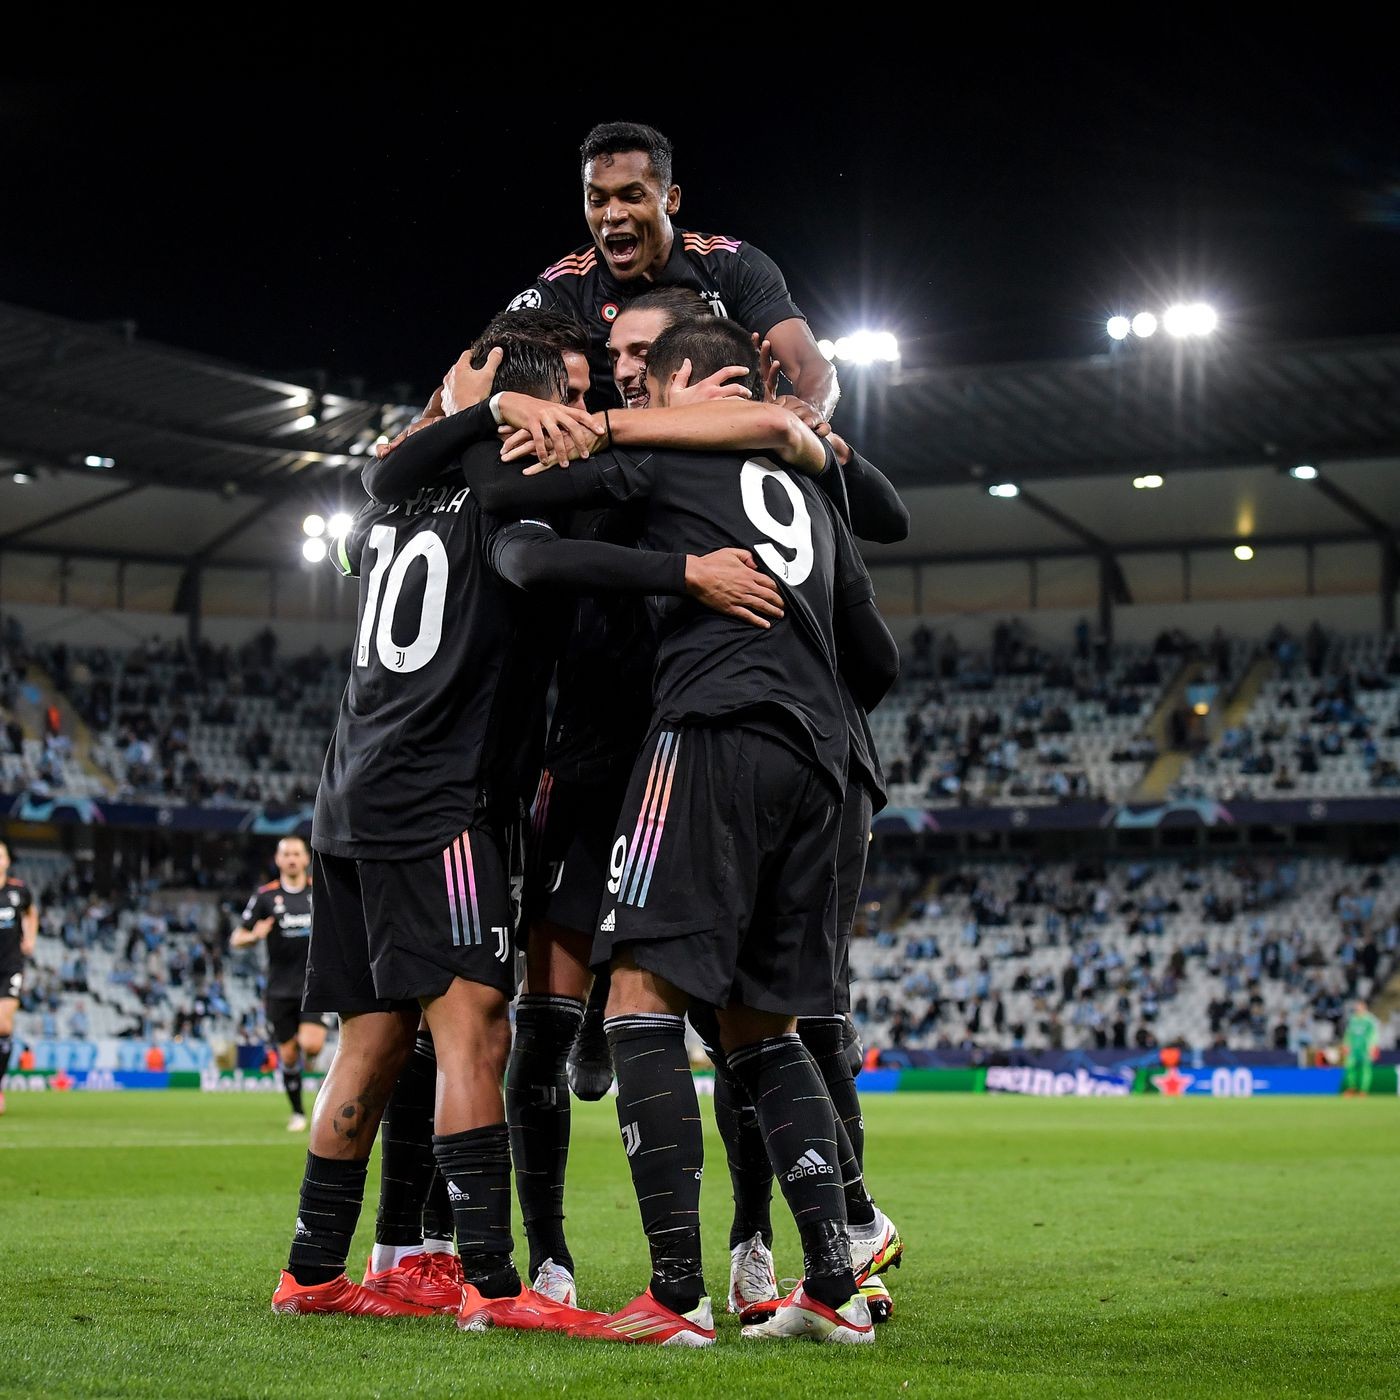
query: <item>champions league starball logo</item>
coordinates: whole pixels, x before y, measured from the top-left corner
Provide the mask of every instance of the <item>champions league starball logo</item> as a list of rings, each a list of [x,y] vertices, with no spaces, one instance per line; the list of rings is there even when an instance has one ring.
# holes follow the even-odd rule
[[[538,308],[542,303],[542,298],[538,289],[530,288],[517,295],[508,305],[508,310],[513,311]]]

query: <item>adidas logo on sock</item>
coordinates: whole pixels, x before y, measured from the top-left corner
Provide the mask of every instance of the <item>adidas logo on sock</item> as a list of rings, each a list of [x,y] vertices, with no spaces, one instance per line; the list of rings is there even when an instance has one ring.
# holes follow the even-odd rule
[[[455,1182],[449,1180],[447,1183],[447,1194],[450,1202],[465,1201],[470,1199],[469,1194],[458,1187]]]
[[[614,909],[607,914],[600,926],[600,931],[610,933],[616,930],[616,910]]]
[[[825,1174],[834,1175],[834,1169],[815,1150],[809,1149],[786,1175],[785,1180],[793,1182],[803,1178]]]
[[[299,1216],[296,1221],[294,1234],[299,1237],[304,1236],[309,1236],[310,1232]]]

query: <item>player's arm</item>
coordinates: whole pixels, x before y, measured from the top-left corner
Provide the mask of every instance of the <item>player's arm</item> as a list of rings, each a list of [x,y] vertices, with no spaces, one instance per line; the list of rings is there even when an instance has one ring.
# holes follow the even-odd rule
[[[822,355],[801,312],[792,299],[782,273],[772,259],[751,244],[743,244],[738,255],[737,293],[731,313],[740,323],[770,342],[771,356],[779,362],[794,392],[788,405],[796,411],[812,426],[829,419],[841,395],[834,366]]]
[[[896,543],[908,538],[910,523],[909,513],[895,488],[883,474],[836,433],[830,431],[825,438],[833,453],[838,469],[823,474],[819,480],[843,519],[857,537],[879,543]]]
[[[833,467],[818,436],[793,412],[775,403],[756,403],[728,397],[691,405],[629,411],[606,415],[607,430],[598,436],[593,450],[614,446],[625,449],[646,447],[677,450],[771,452],[806,474],[818,476]],[[532,476],[553,465],[565,465],[557,452],[538,453],[536,443],[523,430],[506,437],[500,454],[503,462],[520,462],[532,455],[537,461],[525,469]]]
[[[236,949],[247,947],[267,937],[275,923],[273,915],[252,922],[251,928],[246,923],[235,930],[230,937],[230,947]]]
[[[805,409],[810,412],[813,423],[827,421],[839,402],[840,390],[835,368],[821,353],[805,319],[791,318],[770,328],[766,334],[774,357],[780,361],[794,392],[780,400],[800,413]]]
[[[765,628],[771,625],[766,619],[783,617],[782,596],[775,582],[762,572],[746,549],[725,549],[703,556],[648,551],[596,541],[563,539],[542,521],[526,520],[497,528],[488,540],[487,557],[497,574],[526,591],[550,588],[592,593],[611,592],[689,597],[712,609]]]
[[[23,956],[32,957],[36,948],[40,919],[39,909],[32,899],[21,915],[20,921],[21,929],[20,949]]]
[[[436,479],[467,446],[493,437],[498,426],[486,400],[449,417],[443,417],[405,438],[382,458],[366,463],[361,475],[361,485],[373,500],[387,504],[402,502]]]
[[[873,710],[888,693],[898,678],[900,663],[898,647],[873,598],[869,597],[836,608],[832,617],[837,645],[839,669],[853,696],[867,713]]]
[[[827,458],[815,433],[794,413],[780,405],[727,398],[686,406],[636,410],[608,415],[612,446],[699,450],[769,451],[809,475],[819,475],[827,468]]]
[[[868,712],[875,708],[892,687],[899,674],[899,649],[876,605],[873,583],[849,530],[839,518],[832,519],[836,553],[835,588],[833,600],[833,632],[835,636],[839,669],[855,700]]]
[[[400,502],[432,482],[467,449],[480,442],[492,440],[502,425],[528,434],[535,455],[559,454],[564,458],[587,457],[604,431],[603,421],[579,409],[507,391],[443,419],[408,438],[385,458],[365,465],[361,481],[370,497],[385,502]]]
[[[468,449],[461,459],[462,473],[481,510],[497,516],[537,516],[550,510],[586,504],[606,504],[613,501],[624,502],[649,493],[649,474],[644,468],[627,476],[615,465],[622,454],[602,453],[577,462],[567,471],[549,471],[528,475],[518,470],[519,462],[503,464],[496,443],[480,443]],[[604,467],[615,468],[605,476]]]

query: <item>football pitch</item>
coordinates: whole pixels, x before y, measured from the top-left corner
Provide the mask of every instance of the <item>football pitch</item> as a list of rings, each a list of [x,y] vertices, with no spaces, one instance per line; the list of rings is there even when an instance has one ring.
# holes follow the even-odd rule
[[[543,1334],[459,1334],[449,1321],[273,1317],[268,1302],[286,1253],[306,1139],[287,1136],[281,1096],[177,1093],[13,1094],[0,1127],[0,1393],[35,1396],[390,1396],[829,1397],[1041,1395],[1395,1395],[1400,1381],[1400,1104],[1393,1100],[1044,1100],[913,1094],[867,1100],[869,1182],[907,1242],[904,1267],[887,1275],[897,1308],[871,1348],[745,1343],[727,1315],[714,1348],[697,1351],[586,1343]],[[569,1225],[583,1304],[616,1308],[646,1285],[646,1253],[610,1103],[575,1106]],[[711,1126],[704,1193],[707,1278],[718,1308],[727,1284],[728,1179]],[[779,1274],[799,1271],[799,1253],[779,1197],[774,1206]],[[372,1239],[373,1199],[363,1214],[350,1268],[357,1279]]]

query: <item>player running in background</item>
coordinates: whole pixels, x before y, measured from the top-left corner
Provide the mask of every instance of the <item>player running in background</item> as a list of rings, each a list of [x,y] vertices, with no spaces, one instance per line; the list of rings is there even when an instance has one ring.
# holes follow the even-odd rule
[[[513,992],[514,852],[528,733],[541,723],[549,649],[540,647],[514,584],[628,588],[648,593],[754,596],[754,572],[728,555],[708,560],[561,540],[539,519],[511,524],[489,519],[452,464],[466,443],[494,436],[497,422],[555,428],[568,421],[565,366],[559,352],[517,343],[503,348],[492,399],[420,432],[401,447],[411,460],[441,454],[437,476],[399,507],[370,502],[334,555],[335,563],[362,578],[352,669],[317,797],[312,870],[318,890],[307,975],[307,1002],[343,1018],[339,1047],[317,1102],[291,1255],[273,1299],[274,1311],[424,1316],[429,1310],[350,1283],[343,1268],[362,1202],[367,1161],[385,1103],[414,1046],[421,1011],[431,1032],[438,1062],[433,1151],[453,1205],[463,1275],[459,1327],[566,1327],[579,1316],[522,1287],[511,1256],[509,1154],[500,1085],[509,1043],[508,1003]]]
[[[36,946],[39,923],[39,912],[30,890],[22,880],[10,876],[11,854],[8,842],[0,838],[0,1114],[5,1113],[4,1078],[8,1072],[13,1049],[14,1020],[23,988],[25,959],[32,957]]]
[[[1344,1031],[1345,1065],[1343,1082],[1345,1096],[1362,1096],[1370,1094],[1373,1074],[1373,1066],[1380,1053],[1379,1041],[1380,1027],[1378,1019],[1371,1013],[1365,999],[1358,998]]]
[[[768,1148],[803,1237],[806,1278],[769,1321],[746,1330],[755,1337],[810,1335],[837,1341],[870,1341],[869,1311],[852,1275],[832,1104],[811,1056],[793,1031],[795,1015],[830,1015],[834,1008],[834,896],[837,811],[846,783],[848,722],[837,686],[833,599],[841,559],[840,631],[859,652],[871,621],[881,640],[860,658],[867,670],[897,671],[897,652],[874,608],[868,575],[822,493],[751,450],[734,453],[648,454],[637,461],[616,450],[540,479],[539,504],[605,498],[645,503],[644,549],[766,538],[754,551],[784,583],[789,616],[770,631],[747,637],[722,620],[718,628],[689,608],[662,609],[653,728],[630,784],[612,854],[593,958],[613,963],[608,1032],[619,1081],[618,1114],[653,1260],[651,1287],[623,1311],[584,1333],[619,1340],[695,1346],[712,1343],[715,1333],[700,1262],[698,1211],[703,1142],[684,1040],[683,1014],[693,1000],[716,1006],[728,1061],[757,1105]],[[665,405],[668,386],[686,357],[702,377],[728,364],[750,364],[751,390],[758,392],[758,356],[742,328],[719,319],[679,322],[653,344],[648,369],[651,402]],[[809,471],[829,470],[827,454],[810,434]]]
[[[280,878],[259,887],[246,903],[239,926],[230,937],[230,947],[238,950],[264,941],[267,949],[265,1008],[269,1036],[277,1047],[285,1091],[292,1109],[287,1131],[304,1132],[307,1126],[303,1098],[303,1077],[325,1045],[326,1025],[321,1014],[303,1009],[307,951],[311,934],[313,893],[309,877],[310,849],[304,838],[290,835],[279,840],[274,859]]]

